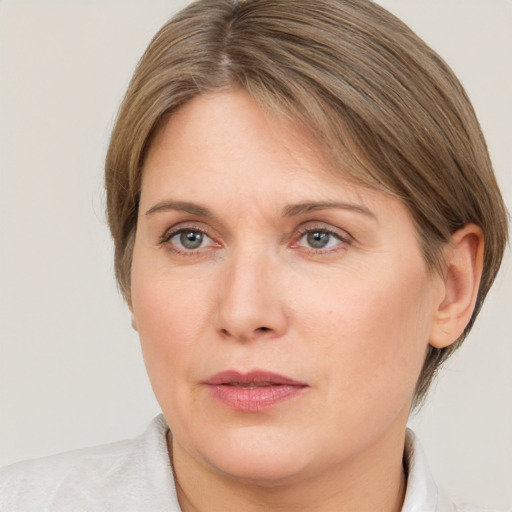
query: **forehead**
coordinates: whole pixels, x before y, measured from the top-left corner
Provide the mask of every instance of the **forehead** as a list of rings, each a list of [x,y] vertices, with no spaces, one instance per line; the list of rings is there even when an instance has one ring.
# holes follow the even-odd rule
[[[349,177],[342,165],[334,165],[330,156],[320,145],[308,130],[277,115],[265,113],[244,90],[233,91],[197,96],[164,120],[155,134],[146,158],[143,173],[143,189],[153,181],[164,181],[164,177],[179,182],[184,180],[193,181],[236,179],[241,191],[247,188],[252,191],[255,184],[260,188],[270,183],[276,185],[283,181],[289,191],[298,181],[321,182],[334,186],[343,183],[346,188],[357,189],[351,186]]]
[[[193,201],[219,211],[229,207],[231,212],[263,212],[267,215],[281,213],[290,205],[306,203],[340,203],[353,204],[374,212],[387,210],[388,214],[410,215],[407,208],[399,201],[386,193],[355,183],[343,167],[343,162],[336,166],[308,130],[281,117],[264,112],[246,91],[238,90],[198,96],[168,117],[159,128],[153,140],[144,165],[140,209],[146,211],[160,201]]]
[[[152,212],[167,212],[170,219],[177,210],[181,215],[225,226],[230,232],[268,234],[274,229],[283,230],[294,229],[295,223],[307,220],[330,222],[366,234],[383,246],[392,240],[395,247],[419,249],[419,237],[409,210],[402,202],[388,194],[353,183],[347,177],[343,169],[337,171],[330,166],[308,132],[282,119],[269,119],[247,93],[236,91],[195,98],[167,119],[156,135],[147,157],[144,170],[138,218],[153,218]],[[167,213],[155,216],[165,224]]]
[[[164,158],[164,153],[181,156],[184,151],[188,152],[187,157],[193,159],[196,155],[203,157],[206,153],[217,157],[222,155],[225,159],[237,157],[237,149],[243,150],[248,157],[247,151],[256,154],[267,154],[290,165],[293,159],[301,160],[324,160],[324,152],[320,151],[311,134],[297,125],[277,115],[264,112],[248,93],[240,89],[202,95],[195,97],[165,119],[157,131],[151,145],[145,167],[151,166],[156,151]],[[305,167],[298,162],[299,167]]]

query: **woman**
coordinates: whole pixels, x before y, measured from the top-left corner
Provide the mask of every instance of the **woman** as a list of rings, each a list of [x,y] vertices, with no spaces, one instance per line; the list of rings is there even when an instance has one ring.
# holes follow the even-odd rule
[[[116,274],[139,334],[150,379],[163,412],[141,439],[5,470],[5,507],[17,510],[117,509],[122,510],[455,510],[429,477],[413,434],[405,430],[410,408],[420,404],[439,365],[460,345],[470,329],[499,268],[507,235],[506,213],[474,113],[458,81],[437,55],[389,13],[367,1],[259,1],[205,1],[190,5],[160,30],[142,59],[127,92],[113,133],[106,164],[108,217],[116,249]]]

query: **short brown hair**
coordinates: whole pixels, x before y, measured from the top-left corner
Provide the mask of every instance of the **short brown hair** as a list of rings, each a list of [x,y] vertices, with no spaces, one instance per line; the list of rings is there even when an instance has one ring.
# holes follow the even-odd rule
[[[115,271],[123,295],[130,303],[130,273],[144,160],[152,138],[163,118],[197,95],[235,86],[244,88],[263,109],[278,113],[306,127],[334,161],[343,162],[343,175],[395,195],[408,207],[414,219],[425,258],[431,270],[441,268],[441,248],[457,230],[471,222],[482,228],[485,242],[484,268],[475,311],[461,338],[443,350],[430,347],[416,389],[416,404],[422,400],[440,364],[461,344],[471,328],[499,268],[507,239],[507,213],[494,175],[483,135],[468,97],[449,66],[401,21],[370,0],[200,0],[183,9],[157,33],[140,61],[123,100],[111,139],[106,161],[107,216],[115,246]]]

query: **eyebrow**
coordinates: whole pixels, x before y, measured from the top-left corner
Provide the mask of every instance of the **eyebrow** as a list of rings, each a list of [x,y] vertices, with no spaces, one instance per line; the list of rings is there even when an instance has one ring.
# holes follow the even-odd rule
[[[372,211],[366,207],[358,204],[339,202],[308,202],[306,203],[301,203],[287,206],[283,212],[283,216],[290,217],[318,210],[327,209],[340,209],[352,211],[362,214],[377,221],[377,216]]]
[[[306,202],[287,206],[283,209],[283,217],[291,217],[307,213],[318,210],[327,209],[343,209],[360,213],[377,221],[376,215],[366,207],[358,204],[339,202]],[[192,202],[180,201],[163,201],[156,204],[146,211],[145,215],[150,215],[157,212],[172,210],[185,212],[197,216],[212,219],[217,217],[207,208]]]
[[[157,212],[162,211],[166,211],[170,210],[181,211],[194,215],[207,218],[215,218],[215,215],[207,208],[191,202],[177,201],[163,201],[156,204],[146,211],[145,215],[150,215]]]

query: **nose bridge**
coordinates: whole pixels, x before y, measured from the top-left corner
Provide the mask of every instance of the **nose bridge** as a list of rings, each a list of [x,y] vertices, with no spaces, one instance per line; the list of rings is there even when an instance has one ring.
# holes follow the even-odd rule
[[[262,247],[257,248],[253,246],[249,248],[237,248],[226,261],[219,293],[218,307],[219,311],[219,328],[223,334],[245,341],[261,336],[277,336],[282,334],[286,328],[287,322],[286,310],[279,288],[279,266],[275,260],[269,253],[268,248]]]

